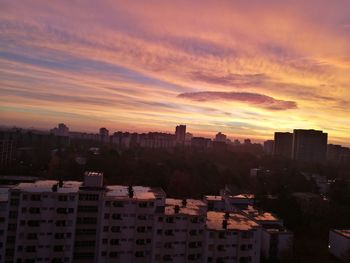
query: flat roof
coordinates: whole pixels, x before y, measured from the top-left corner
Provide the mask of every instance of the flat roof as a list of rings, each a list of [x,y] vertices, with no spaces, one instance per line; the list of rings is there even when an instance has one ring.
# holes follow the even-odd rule
[[[132,186],[133,192],[134,193],[133,198],[138,199],[146,200],[155,199],[161,197],[165,197],[165,193],[164,192],[161,188],[157,188],[141,186]],[[127,198],[128,198],[129,195],[128,186],[116,185],[111,185],[106,187],[106,197]]]
[[[243,199],[253,199],[255,198],[254,194],[240,194],[238,195],[231,195],[230,198]]]
[[[344,236],[345,237],[350,238],[350,229],[334,229],[333,231]]]
[[[229,216],[227,220],[227,230],[239,230],[244,231],[251,230],[251,229],[259,227],[259,224],[258,224],[252,220],[242,214],[238,213],[229,213]],[[225,212],[218,212],[211,211],[207,212],[207,219],[206,224],[208,229],[219,230],[225,230],[223,227],[223,220],[225,220]]]
[[[177,214],[194,215],[192,216],[199,215],[205,215],[207,210],[207,206],[202,200],[192,199],[186,199],[186,203],[185,207],[183,204],[183,200],[177,199],[167,198],[165,201],[165,214],[168,215],[172,215],[176,214],[175,212],[175,206],[179,206],[179,211]]]
[[[247,209],[242,210],[243,212],[244,213],[252,218],[257,221],[280,221],[280,219],[271,213],[260,210],[251,205],[248,205]]]
[[[206,195],[203,197],[207,200],[214,201],[221,201],[223,200],[222,196],[218,195]]]
[[[53,186],[58,184],[59,181],[55,180],[38,180],[38,181],[31,183],[20,183],[12,188],[12,189],[19,190],[27,192],[34,192],[38,193],[45,192],[52,192],[52,188]],[[63,181],[63,186],[61,187],[57,187],[57,193],[68,193],[77,192],[79,191],[79,187],[82,186],[82,182],[74,181]]]

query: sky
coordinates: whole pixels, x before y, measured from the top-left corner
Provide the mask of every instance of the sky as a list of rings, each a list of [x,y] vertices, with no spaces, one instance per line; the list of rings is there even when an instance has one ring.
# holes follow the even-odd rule
[[[282,1],[278,0],[204,1],[93,1],[89,0],[31,1],[0,0],[0,124],[50,129],[62,121],[75,131],[96,131],[103,126],[112,131],[157,131],[174,132],[176,124],[187,124],[187,130],[197,135],[213,136],[220,131],[232,138],[250,138],[257,141],[272,138],[274,131],[291,131],[295,128],[308,129],[321,129],[328,133],[329,142],[350,146],[350,0],[338,0]]]

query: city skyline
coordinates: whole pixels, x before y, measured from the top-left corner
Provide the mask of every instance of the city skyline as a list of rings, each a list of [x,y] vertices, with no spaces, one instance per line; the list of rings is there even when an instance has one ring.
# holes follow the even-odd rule
[[[42,1],[19,3],[15,1],[0,1],[0,90],[1,94],[0,121],[3,125],[47,129],[62,121],[75,131],[96,131],[100,127],[106,127],[111,130],[148,131],[172,131],[177,124],[184,123],[190,127],[190,133],[213,138],[218,131],[232,138],[249,138],[260,142],[272,138],[275,131],[291,131],[295,129],[313,129],[326,131],[329,135],[329,142],[349,146],[350,110],[350,44],[350,2],[342,0],[335,2],[323,1],[266,1],[263,6],[257,1],[238,1],[202,2],[200,6],[194,2],[179,2],[175,5],[157,1],[144,3],[134,2],[98,2],[88,1],[71,3]]]

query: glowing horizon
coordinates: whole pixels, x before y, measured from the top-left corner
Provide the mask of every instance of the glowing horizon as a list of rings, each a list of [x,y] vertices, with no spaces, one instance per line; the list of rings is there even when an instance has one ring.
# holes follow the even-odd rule
[[[175,4],[163,1],[29,1],[21,2],[0,0],[0,120],[2,124],[41,128],[50,128],[61,122],[65,123],[73,130],[97,131],[98,127],[106,127],[111,131],[172,131],[177,124],[184,123],[193,134],[211,136],[220,131],[232,138],[271,139],[274,131],[291,131],[298,128],[323,130],[328,133],[328,142],[350,146],[350,6],[350,2],[345,0],[333,1],[322,0],[306,1],[256,1],[179,1]]]

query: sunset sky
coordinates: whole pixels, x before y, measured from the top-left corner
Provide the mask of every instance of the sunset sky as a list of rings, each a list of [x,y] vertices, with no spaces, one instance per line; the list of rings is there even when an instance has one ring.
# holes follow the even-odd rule
[[[350,0],[276,1],[187,1],[29,1],[0,1],[0,124],[49,129],[61,122],[66,123],[74,131],[96,131],[104,125],[111,131],[157,131],[174,132],[176,124],[187,124],[188,130],[196,135],[212,136],[220,130],[231,138],[248,138],[259,140],[272,138],[274,131],[290,131],[294,128],[308,128],[321,129],[329,133],[329,142],[350,146]]]

